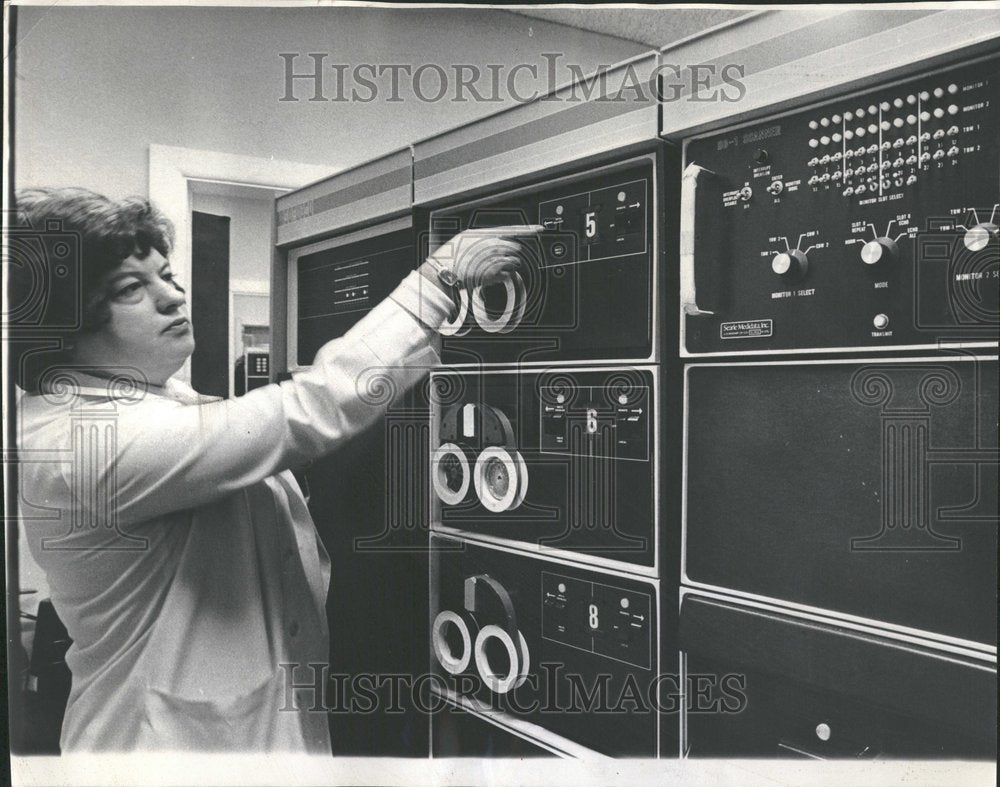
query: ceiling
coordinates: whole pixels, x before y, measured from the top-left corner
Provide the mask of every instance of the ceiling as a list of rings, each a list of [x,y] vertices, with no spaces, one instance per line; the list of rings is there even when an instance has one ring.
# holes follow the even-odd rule
[[[660,49],[683,38],[739,17],[747,15],[748,11],[729,8],[680,8],[667,6],[640,8],[599,8],[582,6],[569,8],[543,8],[523,7],[507,9],[517,14],[611,36],[638,43],[653,49]]]
[[[659,49],[694,34],[739,17],[747,15],[748,11],[729,8],[681,8],[668,6],[657,8],[524,8],[510,9],[513,13],[627,40],[655,49]]]

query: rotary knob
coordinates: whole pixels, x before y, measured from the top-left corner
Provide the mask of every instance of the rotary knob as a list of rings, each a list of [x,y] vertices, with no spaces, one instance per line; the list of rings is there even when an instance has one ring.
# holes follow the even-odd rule
[[[964,238],[964,245],[970,251],[977,252],[983,250],[993,240],[997,239],[1000,234],[997,224],[989,222],[979,224],[966,231]]]
[[[880,237],[865,244],[861,251],[861,259],[867,265],[872,266],[879,265],[895,261],[898,257],[898,247],[894,240],[886,237]]]
[[[781,278],[790,281],[801,279],[806,274],[808,267],[808,259],[805,253],[796,249],[780,253],[774,256],[771,263],[772,271]]]

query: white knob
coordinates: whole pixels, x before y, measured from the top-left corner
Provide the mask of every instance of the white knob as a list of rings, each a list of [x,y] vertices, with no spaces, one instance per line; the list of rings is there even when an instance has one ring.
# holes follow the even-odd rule
[[[993,223],[982,223],[973,227],[966,232],[964,239],[964,244],[968,250],[975,252],[982,251],[990,242],[998,237],[998,225]]]
[[[863,247],[860,255],[862,260],[865,264],[870,266],[875,265],[884,261],[894,261],[898,256],[898,248],[896,244],[892,239],[886,237],[883,237],[867,242]]]
[[[808,260],[806,255],[797,249],[779,253],[773,257],[771,266],[774,273],[782,278],[794,281],[804,276],[808,268]]]

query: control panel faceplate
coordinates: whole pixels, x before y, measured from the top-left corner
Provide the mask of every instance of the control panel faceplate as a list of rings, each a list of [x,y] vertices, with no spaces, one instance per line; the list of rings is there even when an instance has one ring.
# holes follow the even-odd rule
[[[500,195],[468,205],[434,211],[431,215],[429,246],[435,249],[464,229],[516,224],[538,224],[546,229],[538,238],[524,243],[524,258],[513,287],[505,282],[481,288],[478,292],[459,292],[465,298],[442,342],[442,359],[449,364],[528,362],[611,359],[650,359],[654,352],[654,225],[655,157],[650,157]]]
[[[386,297],[414,267],[413,230],[405,229],[341,245],[317,243],[318,248],[305,250],[296,257],[294,285],[290,290],[292,322],[288,331],[294,336],[292,361],[302,367],[311,364],[316,353],[326,342],[343,335],[360,319]]]
[[[659,627],[658,586],[653,582],[621,574],[604,572],[433,536],[431,542],[431,615],[432,665],[438,677],[436,688],[479,701],[492,710],[537,725],[595,751],[613,756],[657,756],[657,729],[668,713],[676,714],[677,675],[660,673],[658,661]]]
[[[689,353],[731,353],[749,351],[868,348],[996,340],[998,321],[998,217],[1000,213],[1000,123],[995,95],[1000,79],[996,58],[940,72],[689,141],[685,161],[698,166],[698,186],[694,209],[693,289],[697,296],[685,303],[685,350]]]
[[[538,371],[435,371],[431,377],[434,417],[431,435],[432,526],[501,538],[544,550],[562,550],[651,567],[655,562],[656,500],[656,372],[653,368],[567,369],[556,367]]]

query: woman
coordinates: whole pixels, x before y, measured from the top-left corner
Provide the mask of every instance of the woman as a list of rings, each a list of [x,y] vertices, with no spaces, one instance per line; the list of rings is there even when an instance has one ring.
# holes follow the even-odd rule
[[[86,190],[33,190],[18,193],[19,223],[37,233],[78,239],[82,320],[62,337],[65,349],[56,364],[36,364],[30,352],[18,366],[24,394],[19,413],[21,499],[56,514],[23,520],[29,550],[47,574],[53,603],[74,642],[66,658],[74,679],[60,740],[63,751],[178,749],[330,752],[330,743],[321,687],[328,656],[325,604],[330,564],[290,468],[324,454],[371,423],[386,406],[386,391],[403,392],[436,364],[435,332],[452,308],[451,287],[492,281],[518,262],[518,236],[534,234],[538,227],[512,227],[461,234],[436,252],[344,336],[323,346],[308,370],[234,400],[210,400],[173,377],[195,347],[184,291],[169,269],[172,229],[168,221],[144,200],[112,201]],[[61,291],[47,292],[47,318],[51,325],[73,324],[60,310],[72,309],[76,301]]]

